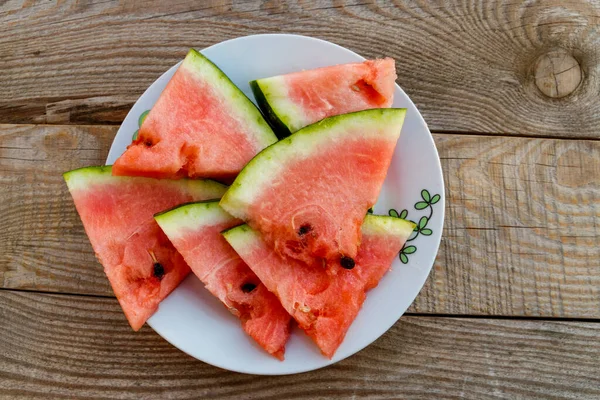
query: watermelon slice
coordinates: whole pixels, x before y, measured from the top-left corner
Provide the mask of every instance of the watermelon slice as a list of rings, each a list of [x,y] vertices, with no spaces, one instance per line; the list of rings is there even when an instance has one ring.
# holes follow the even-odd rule
[[[395,61],[389,58],[374,60],[369,60],[362,63],[344,64],[304,71],[252,81],[250,85],[259,105],[280,137],[284,137],[304,127],[327,117],[374,108],[383,108],[392,106],[396,78]]]
[[[387,172],[404,119],[406,109],[373,109],[328,118],[305,128],[265,149],[246,166],[223,197],[220,204],[230,214],[245,221],[253,228],[261,232],[264,238],[278,253],[310,263],[317,257],[349,263],[355,258],[360,239],[360,226],[367,211],[376,201]]]
[[[243,329],[269,353],[282,360],[289,335],[290,315],[284,310],[279,301],[262,283],[225,240],[219,232],[240,224],[239,220],[228,214],[215,201],[187,204],[155,216],[156,221],[199,279],[204,283],[209,291],[224,303],[231,313],[240,318],[242,322]]]
[[[111,166],[82,168],[65,173],[64,177],[93,248],[112,286],[114,292],[132,328],[137,331],[156,310],[160,302],[180,283],[190,270],[187,265],[153,219],[154,213],[185,202],[219,198],[225,192],[225,186],[213,181],[203,180],[159,180],[147,178],[112,177]]]
[[[191,49],[142,124],[137,138],[114,164],[113,175],[140,176],[159,178],[212,178],[230,182],[248,161],[262,149],[276,141],[276,137],[256,107],[229,79],[220,69],[198,52]]]
[[[351,269],[342,268],[336,263],[323,264],[319,259],[308,265],[289,258],[285,259],[276,254],[262,239],[259,233],[244,225],[225,231],[224,235],[227,240],[271,292],[276,294],[284,307],[319,347],[324,355],[331,358],[341,343],[352,322],[356,317],[365,299],[366,291],[376,286],[413,230],[415,225],[407,221],[392,217],[368,215],[362,226],[363,240],[354,265]]]

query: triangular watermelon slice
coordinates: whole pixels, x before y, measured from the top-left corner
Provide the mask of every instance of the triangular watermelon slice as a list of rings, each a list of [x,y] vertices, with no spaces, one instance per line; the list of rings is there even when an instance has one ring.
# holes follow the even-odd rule
[[[190,269],[153,219],[155,213],[186,202],[220,198],[226,187],[214,181],[185,179],[176,181],[112,176],[110,166],[82,168],[65,173],[64,177],[97,258],[103,266],[115,294],[132,328],[137,331],[156,310],[160,302],[185,278]]]
[[[204,283],[209,291],[225,304],[232,314],[240,318],[244,330],[253,338],[269,353],[282,360],[289,335],[291,317],[283,308],[276,296],[269,292],[247,265],[241,260],[237,254],[221,235],[221,231],[238,225],[242,222],[228,214],[218,205],[218,201],[187,204],[155,216],[156,221],[199,279]]]
[[[331,358],[341,343],[352,322],[356,317],[365,299],[366,291],[376,286],[413,230],[415,225],[407,221],[392,217],[368,215],[362,226],[363,240],[352,269],[346,269],[335,263],[323,264],[319,259],[308,265],[292,259],[279,257],[262,239],[261,235],[246,225],[230,229],[223,233],[226,239],[272,293],[276,294],[284,307],[315,342],[325,356]]]
[[[328,118],[305,128],[265,149],[246,166],[223,197],[220,204],[230,214],[245,221],[253,228],[261,232],[264,238],[279,253],[310,263],[317,257],[349,263],[354,259],[360,240],[360,226],[367,211],[376,201],[385,178],[404,119],[406,109],[372,109]]]
[[[158,178],[212,178],[230,182],[248,161],[264,148],[278,140],[256,107],[229,79],[221,70],[200,53],[192,49],[177,70],[142,124],[137,138],[114,164],[113,175],[144,176]]]
[[[252,81],[250,84],[259,105],[280,137],[284,137],[304,127],[327,117],[374,108],[383,108],[392,106],[396,76],[394,59],[386,58],[358,63],[344,64],[303,71]]]

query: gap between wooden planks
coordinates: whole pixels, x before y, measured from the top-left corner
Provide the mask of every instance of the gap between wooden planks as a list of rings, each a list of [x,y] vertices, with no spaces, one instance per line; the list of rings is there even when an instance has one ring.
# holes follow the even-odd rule
[[[0,397],[95,399],[100,398],[144,399],[179,398],[205,398],[218,399],[261,398],[265,399],[390,398],[483,399],[496,398],[563,399],[569,398],[592,399],[600,397],[600,343],[597,339],[599,323],[502,320],[428,317],[404,317],[379,339],[356,355],[325,369],[298,375],[275,377],[262,377],[228,372],[193,359],[173,347],[146,326],[137,334],[130,329],[116,300],[76,296],[0,291]]]
[[[435,134],[435,138],[443,166],[447,198],[445,227],[439,253],[430,277],[409,311],[419,313],[465,315],[519,316],[600,319],[600,141]],[[61,175],[65,171],[84,166],[103,164],[117,127],[110,126],[64,126],[0,125],[0,284],[1,288],[101,295],[112,295],[108,282],[94,256]]]
[[[0,88],[0,123],[120,123],[135,100],[156,78],[184,56],[189,47],[203,48],[230,38],[259,33],[295,33],[330,40],[368,57],[392,56],[397,60],[398,82],[416,103],[433,130],[521,134],[548,136],[599,138],[600,110],[597,94],[600,90],[600,31],[595,28],[600,21],[600,1],[579,0],[513,1],[488,0],[365,2],[227,1],[197,2],[190,0],[171,2],[149,0],[136,2],[105,1],[101,2],[5,2],[0,8]]]

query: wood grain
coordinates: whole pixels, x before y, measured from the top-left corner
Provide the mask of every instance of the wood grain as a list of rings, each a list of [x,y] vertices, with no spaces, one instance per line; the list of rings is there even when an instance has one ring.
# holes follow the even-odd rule
[[[413,311],[459,314],[542,316],[600,318],[600,142],[596,141],[450,135],[434,135],[440,155],[446,188],[446,205],[445,224],[440,251],[428,282],[413,305]]]
[[[110,287],[88,241],[62,177],[62,173],[82,166],[103,164],[116,131],[115,127],[65,127],[15,125],[0,127],[0,287],[31,288],[56,291],[112,295]]]
[[[110,1],[55,1],[35,2],[12,0],[0,4],[0,86],[3,90],[0,99],[0,122],[25,123],[119,123],[137,97],[163,72],[183,57],[189,47],[201,48],[235,37],[252,34],[289,32],[323,38],[354,50],[367,57],[392,56],[398,61],[398,81],[423,113],[431,128],[436,131],[522,134],[544,136],[599,138],[600,109],[597,94],[600,90],[600,31],[595,28],[600,22],[600,1],[579,0],[509,1],[458,0],[442,2],[430,0],[408,1],[232,1],[219,0],[198,3],[190,0],[167,2],[156,0],[128,2]],[[539,60],[558,50],[575,59],[581,66],[581,82],[570,95],[559,98],[545,95],[536,84],[536,66]]]
[[[446,222],[439,254],[429,279],[410,310],[418,313],[600,318],[600,141],[519,138],[437,134],[435,138],[442,161],[447,195]],[[112,292],[94,256],[61,176],[62,172],[79,167],[103,163],[117,127],[4,125],[0,127],[0,228],[0,287],[111,296]]]
[[[115,299],[107,299],[0,291],[0,398],[139,399],[191,398],[316,399],[338,398],[469,399],[515,398],[526,399],[594,399],[600,396],[600,360],[599,324],[428,317],[404,317],[381,338],[361,352],[331,367],[299,375],[276,377],[259,377],[228,372],[197,361],[174,348],[147,327],[136,333],[130,330]]]
[[[577,60],[566,50],[554,50],[545,54],[539,58],[534,68],[535,80],[536,85],[541,92],[545,95],[552,98],[561,98],[571,94],[581,85],[582,75],[581,68]]]

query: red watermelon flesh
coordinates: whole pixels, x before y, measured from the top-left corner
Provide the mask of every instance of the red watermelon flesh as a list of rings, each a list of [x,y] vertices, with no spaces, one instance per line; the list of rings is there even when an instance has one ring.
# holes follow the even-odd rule
[[[325,263],[317,259],[309,265],[290,258],[283,258],[274,252],[256,231],[245,225],[224,232],[224,236],[240,256],[250,267],[270,291],[276,294],[284,307],[319,347],[324,355],[331,358],[343,340],[352,322],[356,317],[365,299],[367,291],[376,286],[387,270],[414,228],[414,224],[397,218],[370,215],[365,218],[362,228],[363,240],[352,269],[344,269],[337,263]]]
[[[383,108],[392,106],[396,78],[395,61],[389,58],[344,64],[297,72],[253,81],[251,85],[258,103],[276,128],[283,128],[289,134],[327,117],[374,108]]]
[[[231,214],[245,221],[253,228],[260,231],[266,241],[280,254],[311,263],[315,257],[338,261],[343,257],[355,258],[360,239],[360,226],[367,211],[376,201],[387,172],[403,122],[405,109],[374,109],[329,118],[305,128],[267,148],[251,161],[244,169],[221,200],[221,206]]]
[[[276,141],[276,137],[254,104],[211,62],[195,50],[190,51],[143,122],[137,138],[114,164],[113,175],[140,176],[159,178],[212,178],[230,182],[248,161],[262,149]]]
[[[225,186],[213,181],[199,180],[180,180],[176,181],[112,176],[111,166],[82,168],[65,173],[64,177],[97,258],[102,265],[117,298],[132,328],[137,331],[156,310],[160,302],[183,280],[190,270],[185,262],[153,219],[155,213],[185,202],[219,198],[225,190]]]
[[[248,266],[243,262],[221,234],[223,230],[239,225],[241,221],[227,214],[216,201],[187,204],[155,216],[156,221],[199,279],[205,284],[207,289],[222,302],[230,311],[241,320],[243,329],[269,353],[282,360],[284,355],[285,345],[289,336],[291,318],[274,294],[270,293]]]

